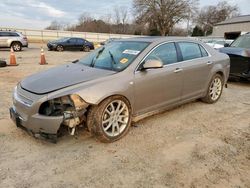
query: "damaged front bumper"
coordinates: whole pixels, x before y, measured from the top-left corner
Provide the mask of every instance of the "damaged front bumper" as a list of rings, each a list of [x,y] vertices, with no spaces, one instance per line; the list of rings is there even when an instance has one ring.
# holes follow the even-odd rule
[[[64,126],[67,128],[71,135],[74,135],[77,127],[82,125],[86,122],[86,118],[85,114],[88,104],[83,101],[78,95],[70,95],[52,99],[49,100],[47,95],[37,95],[28,91],[24,90],[19,84],[15,89],[13,95],[13,105],[10,109],[10,116],[16,125],[16,126],[25,130],[30,133],[35,137],[52,138],[52,140],[56,139],[61,129],[60,128]]]
[[[10,110],[10,117],[18,128],[20,128],[32,134],[34,137],[39,138],[45,138],[51,140],[52,142],[56,142],[57,136],[58,131],[63,121],[63,116],[57,117],[50,117],[44,116],[37,114],[34,115],[25,120],[24,118],[23,118],[16,112],[15,107],[11,107]]]

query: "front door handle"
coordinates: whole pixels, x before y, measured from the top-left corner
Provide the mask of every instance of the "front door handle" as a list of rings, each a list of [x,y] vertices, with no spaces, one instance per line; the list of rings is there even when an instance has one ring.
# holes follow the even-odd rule
[[[180,68],[176,68],[174,71],[174,73],[178,73],[183,71],[184,70]]]
[[[213,61],[209,61],[208,60],[207,65],[209,65],[213,64]]]

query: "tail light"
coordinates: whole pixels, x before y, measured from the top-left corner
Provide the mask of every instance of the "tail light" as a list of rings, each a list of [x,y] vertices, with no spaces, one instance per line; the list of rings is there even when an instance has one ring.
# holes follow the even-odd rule
[[[27,37],[25,36],[22,38],[27,41]]]

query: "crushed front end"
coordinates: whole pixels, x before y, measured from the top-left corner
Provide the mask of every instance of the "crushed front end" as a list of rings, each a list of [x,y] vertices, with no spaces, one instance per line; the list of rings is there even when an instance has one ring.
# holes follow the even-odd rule
[[[74,94],[60,97],[53,99],[48,100],[47,95],[38,95],[25,90],[19,85],[15,89],[13,95],[13,105],[10,109],[10,115],[11,119],[15,122],[16,126],[23,129],[31,133],[36,137],[49,138],[51,141],[56,142],[60,128],[65,127],[68,129],[70,134],[74,135],[77,127],[84,124],[86,120],[86,109],[89,105],[81,98],[77,95]]]

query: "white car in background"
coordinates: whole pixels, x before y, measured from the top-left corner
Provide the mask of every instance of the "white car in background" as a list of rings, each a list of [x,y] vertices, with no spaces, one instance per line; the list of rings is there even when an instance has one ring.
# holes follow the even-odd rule
[[[206,44],[207,44],[215,49],[219,49],[225,47],[225,43],[226,44],[230,45],[233,41],[234,40],[228,40],[222,39],[224,40],[215,40],[211,42],[206,42]]]

